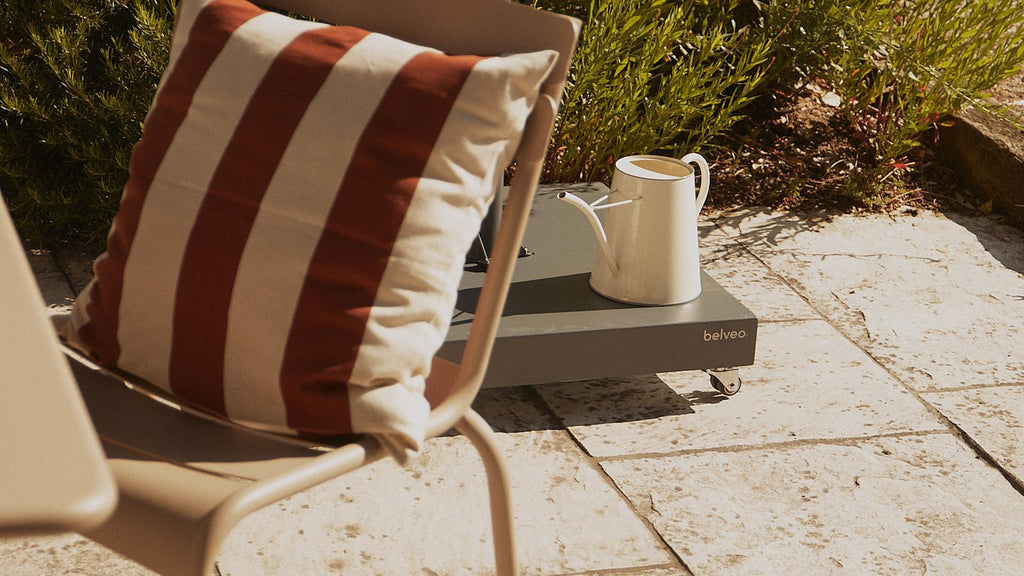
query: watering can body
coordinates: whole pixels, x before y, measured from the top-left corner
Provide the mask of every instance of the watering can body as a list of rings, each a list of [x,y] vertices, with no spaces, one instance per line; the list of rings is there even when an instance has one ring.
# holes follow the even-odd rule
[[[566,192],[558,196],[580,208],[589,218],[601,246],[590,277],[590,287],[602,296],[626,303],[646,305],[672,305],[693,300],[701,294],[697,225],[697,215],[705,202],[709,186],[708,165],[699,154],[689,154],[681,159],[647,155],[623,157],[617,161],[609,195],[590,205]],[[696,188],[694,164],[700,169],[700,187]],[[595,214],[603,210],[603,223]]]

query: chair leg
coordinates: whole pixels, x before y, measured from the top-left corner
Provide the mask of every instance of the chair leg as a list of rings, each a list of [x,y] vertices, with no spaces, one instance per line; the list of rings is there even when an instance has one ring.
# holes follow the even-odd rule
[[[483,418],[473,410],[468,410],[461,420],[455,425],[456,430],[466,436],[478,451],[483,461],[487,476],[492,522],[497,576],[516,576],[518,572],[517,560],[507,464],[504,457],[496,445],[494,432]]]

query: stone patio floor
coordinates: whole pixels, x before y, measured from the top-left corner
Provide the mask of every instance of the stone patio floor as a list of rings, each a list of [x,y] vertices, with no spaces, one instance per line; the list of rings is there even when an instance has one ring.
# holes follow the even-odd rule
[[[706,217],[701,227],[704,268],[760,318],[756,364],[742,369],[743,391],[731,398],[715,394],[703,372],[682,372],[482,391],[476,407],[497,430],[511,463],[521,566],[523,575],[716,575],[842,574],[1017,575],[1024,571],[1024,232],[993,217],[923,212],[915,216],[798,214],[745,210]],[[466,439],[455,435],[432,440],[419,459],[405,470],[386,460],[250,515],[233,533],[217,563],[221,575],[483,575],[493,571],[483,470]],[[143,575],[149,572],[76,535],[0,540],[0,576]],[[31,256],[47,301],[62,306],[72,297],[67,275],[46,252]]]

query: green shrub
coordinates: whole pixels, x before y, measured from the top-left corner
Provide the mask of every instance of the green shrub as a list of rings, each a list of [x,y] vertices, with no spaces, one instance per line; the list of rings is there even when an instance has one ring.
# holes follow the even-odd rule
[[[100,244],[118,204],[126,178],[130,152],[141,133],[141,125],[166,62],[174,7],[174,0],[7,0],[0,4],[0,186],[21,234],[31,240],[52,243],[59,240]]]
[[[987,90],[1019,69],[1024,59],[1024,13],[1017,2],[994,0],[686,0],[644,2],[637,0],[535,0],[533,4],[580,17],[585,23],[549,159],[547,180],[591,180],[604,178],[614,159],[625,154],[651,152],[674,154],[704,146],[743,117],[747,106],[772,106],[779,92],[797,93],[808,82],[823,84],[841,97],[840,111],[875,159],[850,181],[858,196],[870,199],[901,158],[921,143],[922,136],[942,116],[982,102]]]
[[[876,23],[881,4],[876,0],[770,0],[765,2],[756,2],[759,18],[755,29],[772,43],[773,64],[768,75],[775,86],[793,87],[798,90],[807,83],[817,80],[830,71],[835,63],[848,57],[851,52],[859,52],[871,42],[863,36],[872,26],[865,25],[865,21]]]
[[[740,119],[742,108],[751,101],[763,79],[770,48],[768,42],[751,38],[747,28],[737,26],[732,16],[742,2],[671,2],[667,0],[592,0],[588,7],[576,2],[541,2],[544,7],[581,16],[585,22],[555,132],[544,177],[548,181],[588,181],[604,179],[616,158],[628,154],[657,152],[676,155],[701,148]]]
[[[963,3],[944,0],[917,0],[913,2],[891,2],[889,13],[866,58],[846,64],[847,73],[832,78],[847,103],[844,108],[865,134],[873,138],[877,156],[884,161],[896,159],[919,144],[918,135],[932,126],[940,117],[978,102],[992,86],[1014,73],[1024,60],[1024,44],[1021,40],[1024,18],[1019,3],[996,0],[972,0]]]
[[[1013,74],[1024,61],[1024,14],[1019,3],[1000,0],[775,0],[761,5],[765,34],[774,37],[775,54],[788,81],[823,80],[843,99],[841,109],[874,150],[877,162],[884,167],[920,144],[919,136],[943,116],[980,102],[993,85]]]
[[[755,106],[773,106],[772,95],[811,82],[825,84],[841,97],[841,112],[874,152],[875,166],[849,178],[869,198],[895,161],[919,144],[921,134],[943,115],[978,101],[990,87],[1024,63],[1024,13],[1017,2],[980,0],[528,0],[535,5],[580,17],[585,23],[543,177],[548,181],[605,181],[615,159],[631,153],[679,154],[730,142],[714,139],[736,125]],[[0,187],[23,236],[42,242],[78,241],[100,245],[120,199],[132,147],[141,134],[141,124],[167,58],[175,0],[0,0]]]

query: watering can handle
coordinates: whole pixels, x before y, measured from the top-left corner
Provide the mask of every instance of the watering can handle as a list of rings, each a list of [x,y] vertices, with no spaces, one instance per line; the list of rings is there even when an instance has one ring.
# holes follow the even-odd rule
[[[696,200],[696,213],[700,212],[708,196],[710,183],[709,168],[708,164],[704,157],[697,153],[689,153],[680,160],[689,164],[696,163],[700,171],[700,186]]]

